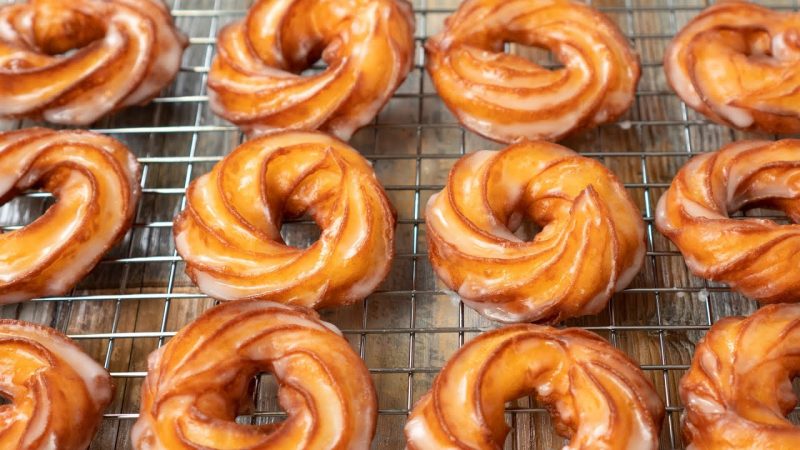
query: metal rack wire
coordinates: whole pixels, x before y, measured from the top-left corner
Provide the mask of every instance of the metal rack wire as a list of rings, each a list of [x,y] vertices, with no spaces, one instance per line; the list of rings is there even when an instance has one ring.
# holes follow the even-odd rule
[[[145,373],[147,355],[214,302],[199,293],[185,276],[171,238],[171,219],[185,204],[184,192],[190,181],[205,172],[244,139],[237,128],[216,118],[208,109],[205,81],[220,26],[244,16],[248,0],[174,0],[170,6],[179,26],[192,37],[177,81],[149,106],[129,110],[102,121],[93,129],[124,140],[136,153],[143,168],[143,196],[133,230],[71,294],[3,307],[1,315],[44,323],[66,332],[109,369],[117,384],[117,394],[92,448],[130,448],[128,433],[138,410],[138,390]],[[594,0],[594,5],[614,19],[641,55],[643,74],[635,104],[620,124],[605,126],[563,143],[585,155],[598,158],[618,174],[639,205],[647,225],[647,260],[642,272],[628,289],[616,295],[604,313],[566,323],[598,332],[638,361],[664,397],[668,413],[662,431],[662,449],[684,448],[679,429],[680,404],[676,384],[687,367],[696,341],[720,317],[751,312],[757,305],[726,289],[691,276],[674,247],[653,229],[653,208],[677,169],[692,155],[746,136],[711,123],[686,108],[667,87],[661,70],[662,51],[677,29],[707,5],[703,0]],[[372,161],[399,213],[397,258],[392,272],[380,290],[360,304],[341,310],[322,312],[324,318],[339,326],[367,363],[379,390],[380,414],[375,449],[403,449],[402,427],[408,412],[452,352],[470,338],[495,326],[448,296],[433,275],[426,254],[423,208],[429,196],[440,189],[451,164],[465,152],[500,147],[462,129],[442,104],[424,71],[424,52],[420,49],[426,37],[438,31],[444,18],[453,12],[459,0],[415,0],[418,45],[415,69],[377,119],[355,135],[351,143]],[[506,448],[561,448],[563,440],[554,434],[547,411],[530,398],[510,403],[507,416],[513,428]],[[52,201],[48,193],[28,193],[0,208],[0,223],[6,231],[16,229],[41,214]],[[272,379],[265,375],[259,379],[254,413],[237,419],[248,423],[271,422],[282,418]],[[316,227],[306,220],[285,225],[283,232],[288,243],[303,246],[314,240]],[[778,9],[797,9],[797,0],[770,3]],[[754,212],[778,220],[786,220],[773,212]],[[25,121],[5,124],[7,128],[30,126]]]

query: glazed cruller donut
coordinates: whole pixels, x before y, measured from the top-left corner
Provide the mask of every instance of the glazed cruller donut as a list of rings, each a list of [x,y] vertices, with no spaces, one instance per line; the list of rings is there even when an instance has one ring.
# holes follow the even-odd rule
[[[103,417],[103,412],[112,399],[113,387],[109,373],[64,335],[50,328],[14,320],[0,320],[0,391],[11,404],[0,406],[0,448],[24,450],[86,450]]]
[[[740,141],[726,146],[715,152],[694,157],[678,172],[667,191],[660,199],[656,211],[656,225],[659,231],[672,241],[684,256],[687,266],[695,275],[727,284],[748,297],[764,302],[794,302],[800,300],[800,233],[800,192],[800,140],[781,140],[777,141]],[[729,214],[739,210],[761,206],[783,210],[795,224],[781,225],[771,220],[749,217],[732,219]]]
[[[595,334],[579,329],[558,329],[535,325],[515,325],[484,333],[465,345],[450,359],[434,381],[431,391],[420,399],[412,411],[405,428],[409,450],[470,449],[479,450],[502,449],[508,430],[504,417],[505,402],[533,393],[548,406],[560,434],[571,437],[570,444],[563,449],[657,450],[664,408],[658,394],[637,365],[621,352]]]
[[[797,404],[797,398],[792,389],[792,380],[800,371],[800,326],[800,305],[768,305],[748,317],[733,317],[725,318],[714,324],[704,338],[697,346],[690,368],[680,382],[680,396],[685,409],[682,422],[685,439],[690,448],[700,450],[726,450],[749,449],[795,450],[800,442],[800,428],[785,417]]]
[[[219,34],[217,52],[209,73],[210,104],[213,111],[252,134],[278,129],[321,129],[347,141],[355,130],[371,121],[406,77],[412,66],[414,53],[414,17],[410,4],[405,0],[292,0],[286,1],[258,0],[253,4],[244,20],[225,27]],[[320,73],[307,76],[299,74],[320,57],[329,66]]]
[[[518,138],[556,140],[570,133],[612,121],[628,109],[633,100],[640,73],[638,58],[614,23],[598,11],[582,3],[566,0],[467,0],[462,3],[454,15],[447,18],[444,31],[426,40],[427,69],[441,98],[464,126],[486,137],[509,144]],[[505,41],[548,48],[564,65],[563,69],[549,70],[519,56],[502,53]]]
[[[664,66],[668,82],[686,104],[718,123],[745,130],[758,130],[771,133],[800,133],[800,17],[797,12],[777,12],[759,5],[738,1],[721,1],[704,10],[680,31],[665,51]]]
[[[212,171],[193,182],[187,191],[187,208],[175,219],[174,230],[177,250],[187,263],[186,271],[204,293],[221,300],[256,298],[319,308],[348,304],[364,298],[373,291],[388,273],[394,253],[395,213],[369,162],[347,144],[320,132],[285,131],[270,134],[246,142],[217,164]],[[280,234],[283,218],[299,217],[309,215],[322,231],[319,239],[306,250],[286,245]]]
[[[558,321],[576,316],[595,313],[604,308],[612,294],[628,285],[640,268],[645,254],[643,221],[640,212],[614,174],[597,161],[583,157],[564,147],[546,142],[520,142],[499,152],[481,151],[462,157],[452,168],[445,189],[431,198],[426,209],[427,236],[430,260],[438,277],[468,305],[492,319],[508,322],[533,321]],[[544,228],[529,243],[513,234],[525,216]]]
[[[225,303],[208,311],[182,330],[164,346],[151,355],[148,362],[148,373],[142,389],[140,416],[132,431],[133,447],[138,450],[227,449],[341,449],[368,450],[375,431],[377,415],[377,399],[369,373],[363,362],[333,325],[321,321],[314,311],[262,301],[242,301]],[[287,420],[279,424],[264,426],[249,426],[234,422],[236,415],[245,409],[250,383],[259,372],[272,372],[279,385],[278,399],[288,414]]]
[[[36,128],[0,134],[0,203],[6,202],[19,193],[40,186],[58,199],[43,215],[27,226],[0,235],[0,303],[18,302],[40,296],[65,294],[92,269],[106,251],[118,242],[130,228],[140,193],[139,166],[135,158],[123,144],[109,137],[84,131],[55,131]]]
[[[31,0],[26,3],[0,6],[0,117],[29,117],[62,124],[86,125],[113,111],[129,106],[146,103],[173,79],[179,70],[183,51],[189,41],[174,26],[169,12],[160,0]]]

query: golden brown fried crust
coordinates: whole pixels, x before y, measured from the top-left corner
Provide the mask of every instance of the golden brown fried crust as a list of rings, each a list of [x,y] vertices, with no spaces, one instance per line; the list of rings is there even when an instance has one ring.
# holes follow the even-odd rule
[[[795,222],[800,219],[800,203],[796,179],[800,171],[800,140],[781,140],[776,142],[766,141],[740,141],[724,147],[716,152],[695,157],[680,170],[659,202],[656,212],[656,225],[659,231],[671,240],[682,253],[690,270],[698,276],[728,284],[734,289],[751,298],[764,302],[794,302],[800,300],[800,278],[796,270],[800,261],[800,225],[780,225],[770,220],[751,218],[730,218],[729,214],[745,208],[763,206],[782,210]]]
[[[717,3],[703,11],[683,28],[669,45],[665,53],[664,67],[669,84],[688,105],[715,122],[738,129],[774,133],[800,133],[800,14],[789,12],[777,12],[761,6],[740,1],[727,1]]]
[[[446,21],[444,30],[426,41],[427,69],[442,99],[466,128],[500,142],[510,143],[519,138],[557,140],[569,134],[613,121],[628,109],[633,100],[640,73],[638,58],[614,23],[598,11],[582,3],[565,0],[466,0]],[[565,68],[550,70],[519,56],[502,53],[505,41],[549,49]]]
[[[395,213],[369,162],[345,143],[320,132],[283,131],[250,140],[232,152],[210,172],[192,183],[187,193],[187,209],[176,218],[174,229],[177,250],[186,261],[188,274],[207,295],[223,300],[255,298],[318,308],[349,304],[364,298],[375,289],[388,273],[394,254]],[[297,218],[303,216],[311,217],[322,231],[319,239],[305,250],[285,245],[280,233],[284,218]]]
[[[446,448],[501,449],[509,430],[504,418],[505,402],[527,395],[535,395],[548,407],[560,434],[572,438],[566,449],[657,449],[664,408],[658,394],[638,366],[625,355],[595,334],[579,329],[558,329],[536,325],[514,325],[482,334],[468,343],[450,358],[434,382],[432,388],[414,407],[405,428],[408,448],[414,450],[433,450]]]
[[[785,418],[798,402],[792,390],[791,380],[800,370],[800,305],[767,305],[748,317],[728,317],[714,324],[697,346],[690,368],[680,383],[680,397],[685,408],[682,423],[685,440],[693,448],[700,450],[723,450],[767,448],[778,450],[794,450],[800,441],[800,429]]]
[[[414,38],[414,17],[410,4],[405,0],[330,0],[322,1],[300,0],[283,1],[259,0],[254,3],[244,20],[225,27],[218,36],[218,51],[208,76],[212,110],[251,134],[258,134],[277,129],[321,129],[347,141],[354,131],[371,121],[401,83],[412,67],[415,47]],[[298,75],[320,57],[328,66],[321,73],[305,76]]]
[[[377,415],[377,399],[368,370],[347,342],[332,325],[324,322],[311,310],[262,301],[227,302],[208,311],[182,330],[163,347],[150,356],[148,371],[142,390],[140,416],[132,431],[133,447],[138,450],[163,449],[175,450],[204,448],[293,449],[329,448],[367,450],[375,431]],[[254,376],[262,372],[272,372],[279,386],[278,399],[289,417],[279,425],[264,427],[237,424],[234,420],[238,413],[246,409],[248,388]]]
[[[87,125],[107,114],[128,106],[146,103],[173,80],[179,69],[183,51],[189,40],[175,28],[171,16],[161,0],[30,0],[25,3],[0,6],[0,91],[0,117],[41,119],[60,124]]]
[[[30,450],[39,450],[54,448],[66,450],[82,450],[86,449],[102,419],[104,410],[112,400],[113,388],[109,373],[65,336],[53,329],[16,320],[0,320],[0,377],[3,381],[0,390],[11,404],[0,408],[0,448]]]
[[[566,148],[552,143],[524,141],[498,152],[482,151],[460,158],[451,171],[445,189],[431,198],[426,209],[427,238],[430,258],[436,274],[469,305],[491,318],[507,322],[538,321],[558,321],[581,315],[596,313],[604,307],[613,293],[625,287],[640,269],[644,255],[644,225],[640,212],[614,174],[595,160],[585,158]],[[525,216],[544,228],[532,241],[524,241],[512,234]]]

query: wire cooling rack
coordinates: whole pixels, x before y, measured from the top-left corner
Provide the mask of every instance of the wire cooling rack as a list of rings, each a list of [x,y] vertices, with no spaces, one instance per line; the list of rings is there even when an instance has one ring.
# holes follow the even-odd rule
[[[97,123],[93,129],[113,136],[129,144],[143,166],[143,196],[132,231],[71,294],[2,307],[2,316],[38,322],[64,331],[110,370],[116,383],[116,396],[91,447],[98,449],[129,449],[129,431],[137,415],[140,386],[146,371],[146,356],[213,303],[191,285],[171,238],[171,219],[185,204],[184,191],[192,179],[204,173],[244,139],[239,130],[209,112],[205,83],[219,27],[245,16],[248,0],[175,0],[169,4],[179,26],[192,37],[177,81],[148,107],[130,109]],[[594,4],[616,22],[642,57],[642,77],[633,107],[621,121],[565,141],[565,145],[603,162],[618,174],[641,209],[647,225],[647,262],[630,287],[615,296],[604,313],[564,323],[596,331],[637,360],[663,397],[667,409],[661,439],[663,449],[685,448],[679,429],[680,404],[676,384],[687,368],[696,342],[720,317],[751,312],[758,306],[724,287],[690,276],[679,253],[653,226],[653,207],[677,170],[691,156],[749,136],[712,124],[686,107],[667,87],[661,65],[663,50],[676,31],[707,4],[696,0],[595,0]],[[379,394],[379,422],[373,448],[400,449],[404,446],[402,430],[410,407],[427,389],[450,354],[478,333],[496,326],[448,296],[434,276],[427,258],[423,212],[428,196],[441,189],[449,168],[460,155],[480,149],[500,147],[462,129],[443,105],[424,71],[424,39],[440,30],[444,18],[453,12],[458,0],[415,0],[417,27],[416,68],[374,122],[357,133],[350,143],[372,161],[398,212],[397,255],[391,274],[378,291],[354,307],[322,312],[324,318],[339,326],[370,368]],[[548,413],[532,399],[526,398],[508,404],[507,418],[512,427],[506,446],[510,449],[561,448],[565,441],[554,433]],[[53,201],[48,193],[27,193],[0,208],[0,226],[13,230],[38,217]],[[256,424],[280,421],[283,415],[275,399],[276,385],[268,374],[259,377],[253,412],[236,420]],[[283,233],[288,243],[304,247],[319,235],[310,220],[285,224]],[[779,9],[798,9],[796,0],[769,4]],[[18,128],[33,125],[26,122],[10,122],[4,128]],[[785,221],[774,212],[749,212]]]

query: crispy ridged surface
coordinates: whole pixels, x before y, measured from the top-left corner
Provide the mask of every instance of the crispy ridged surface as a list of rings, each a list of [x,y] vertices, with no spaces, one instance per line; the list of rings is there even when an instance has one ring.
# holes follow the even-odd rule
[[[209,76],[209,86],[213,111],[252,134],[275,129],[321,129],[347,141],[355,130],[371,121],[411,70],[414,53],[414,18],[410,4],[405,0],[257,0],[244,20],[225,27],[218,36],[218,53],[212,64]],[[328,65],[321,73],[305,76],[298,74],[320,58]]]
[[[189,41],[174,26],[169,12],[160,0],[30,0],[25,3],[3,6],[0,10],[0,117],[30,117],[60,124],[87,125],[109,113],[127,106],[146,103],[174,78],[179,69],[183,51]]]
[[[0,448],[20,450],[86,450],[102,418],[103,412],[112,399],[113,389],[109,373],[65,336],[55,330],[35,324],[12,320],[0,320],[0,390],[11,403],[0,407]]]
[[[365,365],[334,326],[320,320],[313,311],[264,301],[243,301],[223,304],[208,311],[182,330],[163,347],[150,356],[148,373],[142,391],[140,418],[132,430],[133,446],[136,450],[224,449],[342,449],[365,450],[369,448],[375,429],[377,414],[377,399],[371,379]],[[278,425],[254,426],[237,424],[233,420],[239,412],[246,411],[250,381],[260,372],[272,372],[279,385],[279,401],[289,417]]]
[[[447,363],[435,380],[431,391],[420,399],[413,409],[405,428],[408,448],[412,450],[463,449],[501,449],[509,429],[504,418],[504,403],[522,396],[535,394],[549,409],[560,434],[571,437],[571,443],[564,449],[635,449],[640,450],[657,449],[664,408],[658,394],[637,365],[621,352],[595,334],[579,329],[559,329],[536,325],[514,325],[482,334],[462,347]]]
[[[111,138],[84,131],[56,131],[39,128],[0,133],[0,202],[8,201],[18,193],[33,188],[41,188],[53,194],[58,201],[32,223],[20,229],[0,234],[0,303],[18,302],[40,296],[65,294],[90,271],[106,251],[120,240],[131,226],[136,204],[140,196],[139,167],[136,159],[122,143]]]
[[[468,304],[490,318],[507,322],[532,321],[559,321],[575,316],[595,313],[604,307],[613,293],[625,287],[638,272],[644,257],[644,226],[641,214],[617,178],[599,162],[581,156],[565,147],[545,142],[521,142],[499,152],[483,151],[462,157],[451,170],[445,189],[431,198],[426,209],[427,235],[430,259],[437,275]],[[523,241],[512,233],[526,216],[544,228],[529,242]]]
[[[800,441],[800,429],[785,417],[797,405],[797,398],[792,389],[792,379],[800,369],[800,305],[768,305],[748,317],[728,317],[715,323],[697,347],[689,370],[680,382],[680,396],[685,409],[682,423],[684,435],[690,448],[699,450],[767,449],[774,450],[796,450]]]
[[[678,247],[692,273],[707,279],[727,283],[734,289],[751,298],[764,302],[792,302],[800,300],[800,275],[796,272],[800,264],[800,225],[780,225],[770,220],[753,218],[730,218],[729,213],[750,207],[763,206],[782,210],[796,223],[800,218],[800,140],[781,140],[777,141],[742,141],[731,144],[715,152],[698,156],[690,160],[677,174],[668,190],[659,201],[656,213],[656,227]]]
[[[210,172],[192,183],[187,194],[187,209],[176,218],[174,229],[177,250],[187,262],[187,272],[204,293],[222,300],[256,298],[313,307],[337,306],[361,300],[374,290],[387,274],[394,254],[395,214],[368,161],[345,143],[320,132],[285,131],[271,134],[247,142],[232,152]],[[283,219],[305,216],[310,216],[322,230],[319,240],[306,249],[291,248],[283,242],[280,232]]]
[[[745,130],[756,130],[773,133],[800,133],[800,14],[791,12],[777,12],[761,6],[739,1],[724,1],[707,8],[685,26],[669,45],[665,53],[664,65],[668,82],[686,104],[718,123]]]
[[[428,71],[442,99],[465,127],[494,140],[509,143],[518,138],[556,140],[568,134],[612,121],[628,109],[633,100],[640,73],[638,58],[616,25],[600,12],[582,3],[564,0],[466,0],[447,21],[444,31],[426,41]],[[510,42],[548,48],[565,67],[550,71],[524,58],[503,53],[503,43]]]

